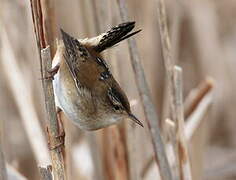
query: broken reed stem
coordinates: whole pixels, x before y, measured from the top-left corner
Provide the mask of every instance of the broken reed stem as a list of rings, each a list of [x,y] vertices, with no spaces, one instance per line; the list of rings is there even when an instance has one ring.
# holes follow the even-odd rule
[[[52,55],[53,57],[56,51],[56,42],[55,40],[57,36],[57,30],[56,32],[57,27],[55,14],[55,10],[54,1],[46,0],[30,0],[32,15],[32,19],[33,21],[35,34],[39,50],[43,49],[41,48],[46,48],[47,45],[50,45],[51,56]]]
[[[212,78],[208,77],[198,85],[198,87],[192,90],[191,91],[187,97],[184,104],[184,116],[186,120],[193,112],[201,101],[205,96],[213,87],[214,82]]]
[[[174,68],[174,90],[175,94],[173,95],[174,99],[174,104],[176,117],[177,119],[175,128],[176,130],[176,137],[175,135],[176,140],[176,144],[174,144],[177,153],[175,154],[179,157],[176,157],[177,163],[179,167],[179,171],[180,177],[181,180],[190,180],[192,179],[191,172],[190,161],[189,157],[188,148],[184,131],[184,121],[183,94],[183,85],[182,74],[182,70],[180,67],[176,66]]]
[[[188,119],[187,119],[183,129],[185,137],[187,143],[190,142],[190,141],[197,129],[204,119],[204,118],[208,111],[210,106],[212,103],[212,90],[211,90],[206,94],[204,96],[198,104],[197,106]],[[154,157],[151,157],[147,162],[144,167],[141,174],[142,174],[142,177],[144,177],[147,171],[154,161]],[[170,134],[174,134],[172,133],[174,130],[176,125],[172,120],[168,119],[167,118],[165,123],[168,123]],[[171,144],[166,144],[167,154],[170,154],[171,149],[170,148]],[[174,162],[174,160],[170,160],[170,161],[171,166]],[[214,87],[214,84],[212,84],[212,87]]]
[[[134,71],[135,75],[135,79],[137,84],[139,95],[140,95],[142,104],[150,133],[152,140],[155,156],[155,158],[159,167],[160,172],[160,176],[161,176],[163,180],[171,180],[173,179],[170,167],[167,158],[165,150],[165,146],[162,139],[161,134],[158,117],[156,113],[155,107],[153,103],[152,102],[149,89],[146,81],[143,68],[141,64],[139,55],[137,50],[137,46],[135,41],[133,38],[129,38],[131,39],[128,39],[128,45],[130,53],[132,67]],[[124,22],[128,21],[127,9],[126,7],[125,0],[117,0],[120,10],[121,18]]]
[[[196,108],[189,117],[186,121],[185,126],[185,133],[187,140],[187,141],[191,141],[190,140],[194,134],[194,133],[201,123],[209,109],[209,108],[212,103],[212,99],[213,91],[211,90],[202,98],[201,102],[199,102]]]
[[[57,29],[55,7],[54,3],[56,3],[56,1],[50,0],[40,0],[39,3],[41,3],[42,16],[43,20],[43,30],[45,42],[46,45],[50,45],[50,50],[52,57],[55,55],[56,49],[56,43],[55,39],[57,38]]]
[[[58,137],[59,135],[59,125],[58,125],[56,109],[55,105],[53,87],[52,83],[52,79],[45,78],[48,76],[48,71],[51,69],[52,63],[50,51],[50,47],[49,46],[44,49],[41,50],[41,54],[43,71],[43,88],[45,99],[46,108],[47,114],[46,124],[48,129],[48,135],[49,143],[51,147],[55,147],[61,144],[62,143]],[[55,148],[50,151],[52,162],[52,166],[54,177],[57,180],[62,180],[66,179],[65,175],[65,171],[63,155],[63,147],[58,147],[56,148]]]

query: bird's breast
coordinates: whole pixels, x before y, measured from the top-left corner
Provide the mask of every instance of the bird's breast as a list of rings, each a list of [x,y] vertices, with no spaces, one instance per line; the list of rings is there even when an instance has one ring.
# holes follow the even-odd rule
[[[103,104],[96,101],[97,98],[93,96],[91,92],[86,89],[82,88],[77,91],[73,78],[61,70],[55,75],[53,82],[56,106],[60,107],[68,118],[72,121],[80,128],[86,130],[95,130],[106,127],[119,121],[120,119],[114,116],[110,113],[104,112],[104,108]]]

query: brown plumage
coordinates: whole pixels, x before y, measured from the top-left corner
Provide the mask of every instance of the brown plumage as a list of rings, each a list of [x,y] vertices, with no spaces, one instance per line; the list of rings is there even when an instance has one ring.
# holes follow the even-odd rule
[[[137,33],[137,31],[133,33],[128,34],[134,27],[134,22],[124,23],[117,26],[97,37],[83,40],[78,40],[61,30],[62,34],[62,41],[60,47],[55,57],[55,61],[60,61],[60,68],[54,79],[54,89],[56,97],[56,104],[64,111],[68,118],[75,122],[80,128],[88,130],[94,130],[102,128],[115,123],[121,119],[128,118],[133,120],[140,125],[143,126],[141,122],[131,113],[129,100],[112,75],[107,64],[100,54],[100,52],[131,36]]]

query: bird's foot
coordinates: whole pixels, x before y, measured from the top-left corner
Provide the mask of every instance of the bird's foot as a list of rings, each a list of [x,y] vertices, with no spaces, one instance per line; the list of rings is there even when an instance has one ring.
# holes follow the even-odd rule
[[[54,138],[58,139],[59,143],[58,141],[58,144],[52,146],[50,143],[49,141],[48,144],[50,150],[61,149],[64,147],[65,139],[65,133],[63,124],[60,114],[61,110],[62,111],[58,106],[56,109],[57,116],[58,126],[58,135],[54,136]],[[47,131],[49,135],[48,129],[47,127]]]
[[[57,64],[56,66],[46,72],[49,74],[49,75],[44,78],[46,79],[50,79],[54,80],[55,73],[56,75],[60,67],[60,64]]]
[[[61,132],[57,135],[53,137],[59,140],[59,142],[57,144],[53,145],[52,146],[49,140],[48,142],[48,146],[49,150],[51,150],[60,149],[60,150],[64,147],[65,141],[65,132],[63,132],[65,131]],[[47,127],[47,131],[48,133],[48,129]]]

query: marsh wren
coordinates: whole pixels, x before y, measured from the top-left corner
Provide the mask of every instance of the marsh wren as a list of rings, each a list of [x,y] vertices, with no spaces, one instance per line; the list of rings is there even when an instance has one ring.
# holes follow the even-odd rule
[[[59,42],[57,51],[53,60],[53,69],[50,71],[55,73],[53,82],[56,105],[64,112],[66,116],[76,124],[80,128],[86,130],[95,130],[109,126],[118,122],[122,119],[130,119],[142,126],[144,125],[132,114],[127,96],[126,95],[112,75],[106,62],[103,58],[101,54],[102,51],[115,45],[121,41],[132,36],[141,30],[128,34],[135,27],[135,22],[126,22],[112,28],[108,31],[96,37],[83,39],[77,39],[71,36],[62,30],[61,29],[62,38]]]

